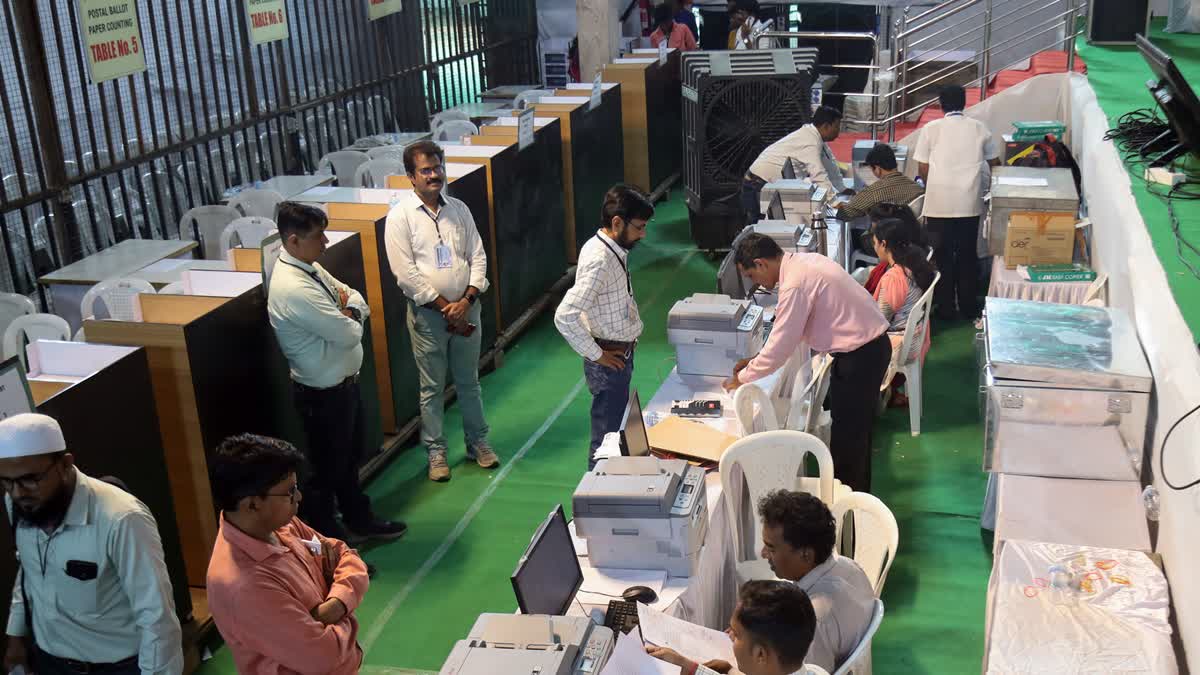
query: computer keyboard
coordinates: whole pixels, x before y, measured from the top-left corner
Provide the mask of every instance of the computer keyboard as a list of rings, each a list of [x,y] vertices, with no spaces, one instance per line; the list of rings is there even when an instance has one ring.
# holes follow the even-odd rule
[[[615,632],[628,633],[639,625],[637,603],[633,601],[621,600],[610,600],[605,617],[604,625]]]

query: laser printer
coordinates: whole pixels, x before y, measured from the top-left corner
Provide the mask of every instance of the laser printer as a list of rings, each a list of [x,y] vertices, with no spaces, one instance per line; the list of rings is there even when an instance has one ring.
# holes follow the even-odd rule
[[[697,293],[674,304],[668,313],[668,340],[675,346],[678,370],[682,375],[729,376],[738,360],[753,357],[762,349],[764,342],[763,308],[746,300],[735,300],[727,295]]]
[[[442,675],[594,675],[602,670],[612,652],[614,641],[613,630],[596,624],[588,617],[486,613],[480,615],[465,640],[458,640],[439,672]]]
[[[823,203],[827,197],[828,190],[824,187],[816,186],[805,178],[794,178],[792,179],[779,179],[765,184],[762,188],[760,194],[760,209],[763,213],[767,213],[773,196],[778,193],[781,199],[784,210],[784,219],[796,223],[807,222],[811,216],[815,203]]]
[[[686,577],[695,575],[708,523],[704,470],[680,459],[668,460],[646,455],[642,457],[619,457],[602,460],[583,477],[573,495],[573,511],[576,534],[587,540],[589,558],[593,566],[629,569],[664,570],[671,576]]]
[[[717,276],[717,291],[734,298],[746,298],[752,284],[747,277],[742,276],[738,270],[734,260],[737,247],[744,238],[752,233],[765,235],[774,240],[785,252],[815,252],[818,242],[814,232],[807,226],[782,220],[761,220],[756,223],[745,227],[734,239],[727,254],[719,266]],[[775,303],[775,293],[764,293],[758,297],[759,304],[772,307]]]

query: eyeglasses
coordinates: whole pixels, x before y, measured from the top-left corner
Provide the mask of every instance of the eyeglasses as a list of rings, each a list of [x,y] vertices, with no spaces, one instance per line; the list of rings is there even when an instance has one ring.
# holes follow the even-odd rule
[[[40,484],[58,464],[58,460],[56,458],[44,471],[36,473],[31,473],[20,476],[16,478],[10,478],[0,477],[0,487],[6,492],[12,492],[15,487],[19,487],[25,491],[32,491],[37,490]]]
[[[417,173],[423,176],[429,176],[438,175],[444,172],[444,166],[442,165],[431,167],[424,167],[416,170]]]
[[[288,497],[293,504],[297,502],[297,497],[300,493],[300,491],[298,483],[293,483],[286,493],[267,493],[261,496],[266,497]]]

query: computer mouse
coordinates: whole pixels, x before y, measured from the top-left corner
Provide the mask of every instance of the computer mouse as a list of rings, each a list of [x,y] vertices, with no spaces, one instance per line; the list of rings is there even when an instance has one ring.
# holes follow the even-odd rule
[[[655,602],[658,597],[656,592],[652,589],[648,587],[639,585],[628,588],[622,594],[623,600],[640,602],[644,604],[651,604]]]

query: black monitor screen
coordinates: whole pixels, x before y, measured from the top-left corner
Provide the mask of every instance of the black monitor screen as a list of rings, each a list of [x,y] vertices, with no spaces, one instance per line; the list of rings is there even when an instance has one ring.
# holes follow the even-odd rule
[[[783,165],[781,174],[783,179],[793,179],[797,178],[797,173],[795,169],[794,160],[790,157],[785,160]]]
[[[1200,152],[1200,100],[1169,55],[1139,34],[1136,39],[1139,50],[1158,81],[1150,84],[1153,96],[1166,115],[1176,136],[1173,140],[1177,145],[1171,148],[1169,143],[1160,143],[1157,139],[1143,149],[1144,154],[1158,154],[1152,164],[1161,165],[1174,160],[1185,152]]]
[[[582,573],[565,517],[563,506],[559,504],[538,529],[520,560],[511,580],[521,613],[532,614],[564,615],[568,609],[583,581]]]
[[[623,455],[632,456],[645,456],[650,454],[650,446],[643,416],[638,392],[635,388],[630,395],[621,429],[621,450]]]
[[[767,218],[771,220],[786,220],[786,217],[780,193],[776,190],[773,194],[768,206]]]

